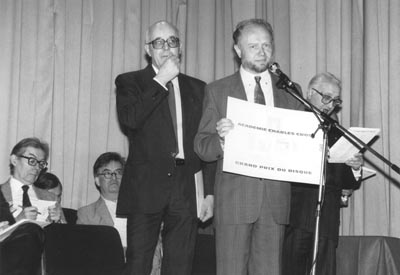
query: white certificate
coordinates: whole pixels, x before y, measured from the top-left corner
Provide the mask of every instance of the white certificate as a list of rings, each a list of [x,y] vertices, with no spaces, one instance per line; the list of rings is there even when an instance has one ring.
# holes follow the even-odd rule
[[[276,108],[252,103],[234,98],[228,97],[227,116],[234,124],[234,128],[225,138],[223,171],[259,178],[315,184],[319,184],[321,169],[323,135],[320,129],[313,139],[312,135],[318,127],[318,122],[313,113]]]
[[[343,136],[329,149],[330,154],[328,161],[331,163],[344,163],[353,156],[361,150],[355,146],[351,143]],[[375,136],[379,134],[380,129],[376,128],[370,128],[352,127],[347,130],[357,137],[362,141],[366,143],[370,142]]]

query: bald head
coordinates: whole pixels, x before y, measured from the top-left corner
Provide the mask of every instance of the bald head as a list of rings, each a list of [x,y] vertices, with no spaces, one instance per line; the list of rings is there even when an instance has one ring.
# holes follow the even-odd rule
[[[334,75],[328,72],[324,72],[316,75],[311,79],[308,88],[307,97],[310,102],[315,106],[328,114],[332,109],[333,107],[341,103],[340,97],[341,91],[341,81]],[[339,110],[339,108],[336,109]]]
[[[154,66],[159,69],[169,58],[174,57],[179,58],[181,51],[181,44],[179,38],[179,33],[176,27],[165,21],[159,21],[150,26],[146,33],[146,39],[145,50],[148,56],[151,57],[151,61]]]
[[[156,36],[155,36],[158,32],[165,31],[173,31],[171,32],[175,34],[173,35],[179,38],[179,32],[177,28],[168,22],[163,20],[164,21],[160,21],[156,22],[149,27],[146,32],[146,41],[144,42],[148,43],[152,41],[158,37]]]

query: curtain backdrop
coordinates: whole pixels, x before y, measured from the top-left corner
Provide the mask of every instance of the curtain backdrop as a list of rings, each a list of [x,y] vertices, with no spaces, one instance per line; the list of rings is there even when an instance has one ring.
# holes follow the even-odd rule
[[[208,82],[221,78],[237,70],[232,49],[232,33],[235,25],[241,20],[254,17],[267,19],[275,30],[276,60],[284,71],[305,90],[309,79],[317,72],[330,71],[342,79],[344,100],[341,121],[344,126],[378,127],[382,133],[372,147],[395,164],[400,165],[400,111],[400,1],[393,0],[168,0],[0,0],[0,182],[5,181],[9,176],[8,164],[11,148],[22,138],[36,136],[48,142],[51,148],[49,170],[60,178],[64,187],[63,206],[75,208],[91,203],[99,196],[93,182],[92,166],[96,158],[105,151],[117,151],[126,157],[128,153],[127,140],[120,130],[116,116],[114,78],[121,73],[142,68],[146,65],[143,48],[145,32],[149,25],[156,21],[166,19],[179,27],[183,44],[182,71]],[[363,182],[351,199],[349,207],[342,210],[342,234],[381,235],[400,237],[400,176],[371,154],[366,152],[366,165],[378,171],[378,175]]]

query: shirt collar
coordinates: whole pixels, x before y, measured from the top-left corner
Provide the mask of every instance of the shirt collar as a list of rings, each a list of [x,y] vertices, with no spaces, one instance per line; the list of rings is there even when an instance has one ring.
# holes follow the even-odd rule
[[[100,195],[102,199],[107,203],[105,204],[116,204],[117,202],[118,201],[114,201],[106,199],[103,195]]]
[[[26,184],[24,184],[20,181],[14,177],[12,176],[11,175],[10,181],[10,185],[13,186],[18,187],[16,188],[21,188],[21,187]],[[31,184],[27,184],[31,187],[33,185]]]
[[[269,73],[268,70],[258,74],[254,74],[244,69],[243,66],[240,66],[240,74],[244,84],[248,84],[255,85],[255,82],[254,77],[256,76],[260,76],[261,78],[261,82],[263,83],[267,83],[271,82],[271,78]]]

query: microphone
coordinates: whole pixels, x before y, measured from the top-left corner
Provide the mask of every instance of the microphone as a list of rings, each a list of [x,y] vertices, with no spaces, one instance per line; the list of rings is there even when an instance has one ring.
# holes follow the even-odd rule
[[[280,67],[278,63],[275,62],[270,65],[269,66],[268,68],[270,72],[278,76],[281,82],[288,87],[293,88],[294,86],[293,82],[292,82],[288,76],[283,73],[280,69]]]

